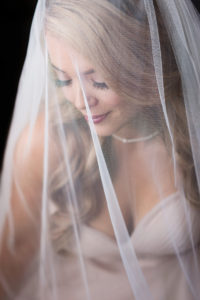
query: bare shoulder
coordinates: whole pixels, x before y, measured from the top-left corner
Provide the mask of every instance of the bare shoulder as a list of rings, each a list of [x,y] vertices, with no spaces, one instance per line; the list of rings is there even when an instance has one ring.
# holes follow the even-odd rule
[[[26,208],[30,209],[33,214],[39,218],[39,213],[41,204],[41,200],[43,181],[44,150],[44,138],[45,132],[44,121],[44,117],[41,115],[36,121],[32,129],[28,124],[24,129],[23,129],[17,141],[14,149],[13,162],[12,187],[11,207],[14,218],[16,221],[16,226],[19,230],[19,235],[23,236],[23,231],[27,226],[24,225],[30,223],[29,216]]]
[[[41,207],[44,178],[45,172],[50,172],[55,168],[58,162],[56,144],[54,140],[50,135],[49,131],[46,133],[45,128],[44,116],[42,114],[36,121],[33,128],[27,125],[21,133],[17,141],[14,152],[13,163],[12,193],[11,204],[13,214],[19,231],[23,231],[28,227],[24,224],[28,224],[30,216],[27,213],[27,207],[32,214],[39,218]],[[47,134],[48,136],[48,145],[45,147],[45,136]],[[44,169],[45,162],[47,166],[47,171]],[[48,147],[46,155],[45,148]]]
[[[45,122],[44,115],[40,115],[37,119],[33,127],[27,125],[22,132],[19,137],[15,147],[14,156],[14,164],[16,175],[19,179],[22,178],[26,180],[31,180],[41,181],[43,176],[44,162],[45,159],[48,159],[48,167],[53,168],[56,163],[56,154],[58,151],[55,140],[50,131],[45,130]]]
[[[45,134],[44,117],[40,116],[36,121],[32,130],[28,125],[23,129],[17,141],[14,149],[13,162],[12,185],[10,204],[10,209],[9,213],[12,218],[12,223],[14,227],[13,246],[14,252],[10,252],[8,245],[8,241],[12,232],[7,218],[6,220],[2,240],[0,256],[0,266],[1,272],[8,284],[14,291],[18,289],[26,271],[33,258],[37,253],[39,245],[42,196],[43,176],[44,152],[44,142]],[[0,282],[0,299],[7,299],[6,293]]]

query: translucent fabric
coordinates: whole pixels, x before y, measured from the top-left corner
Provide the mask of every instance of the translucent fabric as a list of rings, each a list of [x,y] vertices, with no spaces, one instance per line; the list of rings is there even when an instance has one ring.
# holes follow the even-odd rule
[[[1,246],[0,251],[0,299],[31,300],[123,300],[166,300],[170,299],[183,300],[199,299],[200,288],[200,131],[200,18],[190,0],[39,0],[33,21],[27,55],[19,86],[14,115],[7,144],[1,178],[0,227]]]

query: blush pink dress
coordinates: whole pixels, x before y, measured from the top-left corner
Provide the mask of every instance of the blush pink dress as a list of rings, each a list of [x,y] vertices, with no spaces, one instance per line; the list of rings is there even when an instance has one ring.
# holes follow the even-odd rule
[[[132,242],[142,270],[150,289],[152,295],[152,299],[159,300],[197,300],[196,296],[192,293],[193,288],[190,283],[194,284],[195,288],[199,286],[199,296],[200,294],[200,278],[197,278],[197,270],[200,265],[200,253],[196,257],[191,247],[191,236],[188,231],[187,222],[182,201],[180,195],[177,193],[170,196],[155,206],[138,224],[130,238]],[[81,245],[85,266],[85,275],[82,271],[80,261],[74,256],[66,256],[54,255],[54,262],[56,267],[55,274],[58,288],[57,289],[58,300],[81,300],[88,299],[86,291],[88,289],[92,300],[126,300],[135,299],[130,287],[123,265],[116,242],[105,234],[87,226],[83,226],[81,237]],[[16,300],[40,300],[37,286],[38,282],[38,276],[33,269]],[[200,213],[188,205],[190,217],[192,238],[195,250],[198,246],[200,241]],[[46,274],[47,278],[47,284],[45,288],[45,299],[49,300],[53,300],[53,292],[48,283],[48,274]],[[189,279],[184,274],[185,268],[191,274]],[[175,256],[175,248],[179,254]],[[84,281],[88,283],[86,289]]]

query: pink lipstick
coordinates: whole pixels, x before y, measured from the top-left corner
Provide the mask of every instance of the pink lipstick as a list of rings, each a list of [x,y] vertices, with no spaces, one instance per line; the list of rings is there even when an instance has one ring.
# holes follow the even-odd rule
[[[94,124],[97,124],[101,122],[106,118],[109,113],[105,113],[107,114],[97,115],[92,115],[92,119]],[[88,118],[89,119],[87,115],[86,114],[85,118],[88,122]]]

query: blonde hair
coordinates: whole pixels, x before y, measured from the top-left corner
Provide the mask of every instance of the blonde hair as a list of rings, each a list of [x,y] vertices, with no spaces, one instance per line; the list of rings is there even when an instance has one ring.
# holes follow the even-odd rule
[[[106,83],[123,99],[133,101],[142,108],[142,112],[153,126],[160,126],[160,134],[169,149],[169,136],[159,104],[159,95],[155,75],[148,21],[144,9],[138,5],[139,1],[123,0],[120,9],[107,0],[93,0],[91,6],[91,0],[58,0],[47,6],[46,23],[46,30],[66,40],[69,45],[87,58],[102,75]],[[164,82],[168,114],[172,125],[177,157],[182,172],[185,191],[188,200],[192,203],[199,205],[199,196],[192,156],[184,105],[181,90],[180,76],[167,34],[160,15],[156,6],[157,17],[160,33],[161,48],[163,60]],[[101,186],[97,164],[87,125],[78,113],[74,111],[78,121],[76,129],[70,125],[69,116],[73,109],[66,100],[61,102],[63,115],[63,123],[68,133],[67,142],[70,147],[69,153],[73,153],[72,166],[72,173],[75,184],[77,195],[81,194],[82,199],[80,203],[81,219],[86,223],[100,211],[101,206],[97,200],[91,187],[96,186],[101,190]],[[61,162],[52,179],[52,197],[61,211],[55,216],[54,229],[58,251],[66,247],[66,239],[63,240],[63,233],[70,232],[70,221],[61,222],[63,214],[67,214],[63,204],[62,191],[68,189],[69,181],[64,172]],[[105,138],[102,142],[102,146],[105,153],[110,138]],[[74,150],[81,145],[84,150],[82,154]],[[71,127],[71,131],[77,130],[77,134],[69,134]],[[90,154],[86,152],[90,147]],[[82,182],[81,187],[78,185]],[[84,198],[84,194],[88,196]]]

